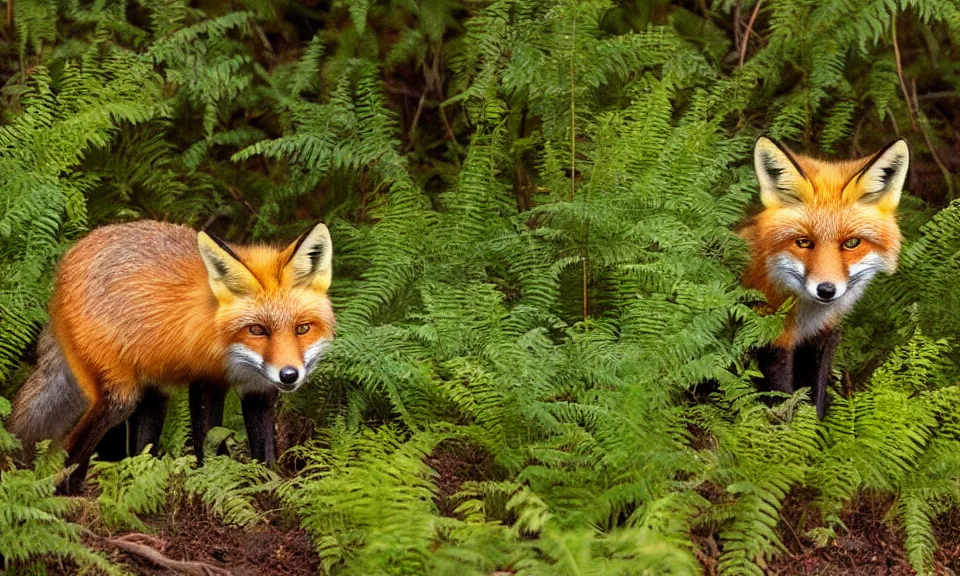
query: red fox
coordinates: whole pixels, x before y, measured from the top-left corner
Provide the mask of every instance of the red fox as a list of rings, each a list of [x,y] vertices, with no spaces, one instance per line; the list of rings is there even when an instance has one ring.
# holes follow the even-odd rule
[[[217,414],[202,413],[211,398],[222,419],[222,399],[228,386],[233,386],[240,396],[253,457],[269,462],[275,460],[273,437],[273,402],[278,392],[292,392],[304,383],[332,340],[335,320],[327,293],[332,277],[332,242],[325,224],[317,224],[284,249],[260,245],[232,247],[208,233],[154,220],[98,227],[67,251],[58,268],[50,308],[51,321],[38,342],[39,367],[27,380],[15,398],[9,428],[28,449],[43,438],[61,442],[68,454],[67,465],[78,466],[59,486],[61,493],[72,493],[83,483],[90,457],[105,433],[131,416],[143,400],[144,416],[139,422],[143,434],[158,436],[165,410],[164,388],[191,383],[191,407],[195,447],[197,435],[216,422]]]
[[[789,394],[802,387],[810,386],[818,416],[822,419],[826,408],[826,391],[832,360],[840,338],[839,323],[878,272],[893,273],[897,267],[902,238],[895,215],[909,167],[909,151],[905,140],[897,140],[870,157],[834,163],[797,154],[763,136],[755,143],[754,160],[763,210],[740,232],[752,249],[752,260],[744,276],[745,285],[764,293],[770,305],[778,307],[792,295],[797,301],[787,318],[783,332],[760,356],[760,369],[773,387]]]

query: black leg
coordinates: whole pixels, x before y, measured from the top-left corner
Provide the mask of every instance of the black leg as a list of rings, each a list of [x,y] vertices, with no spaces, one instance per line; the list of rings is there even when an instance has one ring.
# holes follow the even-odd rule
[[[158,452],[160,439],[167,412],[169,399],[167,395],[154,388],[148,388],[134,413],[128,421],[130,425],[129,446],[131,456],[140,454],[148,444],[151,445],[150,453],[155,456]]]
[[[114,462],[121,460],[127,456],[127,422],[123,422],[109,429],[97,446],[96,451],[99,459],[103,461]]]
[[[122,423],[133,413],[138,404],[139,398],[120,399],[110,394],[106,394],[90,407],[65,441],[64,446],[68,454],[65,466],[69,467],[76,464],[77,468],[58,485],[58,493],[70,495],[79,491],[86,476],[89,465],[89,460],[99,443],[110,428]]]
[[[794,360],[797,374],[797,387],[810,387],[812,401],[816,407],[818,419],[823,419],[826,408],[826,393],[830,378],[833,359],[841,338],[841,331],[837,329],[828,329],[798,347],[796,356]]]
[[[274,404],[277,397],[277,392],[265,393],[247,394],[240,399],[252,458],[260,461],[268,465],[273,465],[276,461],[276,455],[274,425]]]
[[[204,445],[207,434],[210,428],[222,425],[226,390],[221,386],[202,381],[191,382],[189,393],[189,405],[191,421],[191,439],[198,466],[202,466],[204,459]],[[218,449],[217,454],[225,453],[225,448],[222,444]]]
[[[795,391],[794,382],[793,352],[794,351],[771,345],[761,348],[758,352],[758,364],[769,389],[791,394]]]
[[[216,387],[209,396],[209,407],[208,432],[210,428],[223,426],[223,416],[226,398],[227,390],[220,387]],[[216,455],[228,455],[229,453],[225,442],[220,442],[217,448]]]

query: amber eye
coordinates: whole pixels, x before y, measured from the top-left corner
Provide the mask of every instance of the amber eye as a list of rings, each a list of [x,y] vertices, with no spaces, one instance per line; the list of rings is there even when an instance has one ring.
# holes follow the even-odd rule
[[[856,237],[852,237],[843,242],[842,246],[846,249],[853,249],[857,247],[861,244],[861,239]]]
[[[813,243],[810,239],[806,238],[798,238],[795,242],[798,247],[806,249],[813,247]]]
[[[251,335],[258,336],[263,336],[267,335],[267,330],[265,326],[259,325],[252,325],[248,328]]]
[[[305,324],[301,324],[296,327],[296,331],[297,335],[303,335],[307,333],[310,329],[310,325],[311,324],[307,323]]]

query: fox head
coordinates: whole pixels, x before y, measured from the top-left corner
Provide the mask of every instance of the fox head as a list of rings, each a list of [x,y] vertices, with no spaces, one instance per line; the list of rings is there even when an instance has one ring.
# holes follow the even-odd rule
[[[871,156],[851,161],[831,162],[796,154],[767,138],[761,137],[755,145],[754,160],[764,210],[755,219],[749,238],[757,261],[770,288],[780,292],[797,296],[801,305],[825,306],[845,311],[855,302],[871,279],[879,272],[893,273],[897,265],[902,240],[895,215],[910,163],[906,141],[898,140]]]
[[[332,277],[332,243],[327,227],[321,223],[316,225],[283,250],[266,246],[232,247],[204,231],[198,234],[199,251],[207,271],[209,286],[217,303],[215,321],[227,352],[227,373],[231,383],[242,392],[275,388],[290,393],[304,383],[333,337],[334,315],[327,293]]]

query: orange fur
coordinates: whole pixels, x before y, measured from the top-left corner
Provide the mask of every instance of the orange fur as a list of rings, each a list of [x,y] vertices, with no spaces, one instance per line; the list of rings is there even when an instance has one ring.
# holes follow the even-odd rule
[[[272,411],[271,399],[278,392],[291,392],[305,382],[333,336],[334,316],[327,292],[332,278],[332,242],[326,227],[318,223],[289,246],[278,248],[263,245],[232,247],[206,233],[169,223],[143,221],[102,227],[90,233],[66,253],[58,268],[50,307],[51,321],[38,342],[38,369],[28,378],[14,400],[9,429],[25,442],[25,456],[38,440],[60,441],[69,454],[67,464],[79,466],[59,487],[69,494],[85,476],[87,462],[106,432],[131,416],[148,389],[199,383],[235,387],[258,435],[255,457],[268,461],[273,458]]]
[[[877,192],[869,187],[875,183],[864,176],[866,170],[874,170],[881,155],[846,161],[826,161],[794,153],[782,147],[777,147],[793,165],[782,160],[770,141],[758,141],[757,175],[764,167],[775,163],[772,172],[775,180],[767,184],[761,176],[761,185],[765,208],[739,232],[749,243],[753,257],[744,276],[745,285],[763,292],[771,305],[778,307],[790,296],[810,297],[791,282],[786,282],[775,271],[777,262],[786,262],[802,273],[807,287],[826,282],[846,287],[851,280],[850,271],[864,266],[864,259],[869,257],[876,267],[890,273],[895,270],[901,246],[901,237],[895,212],[900,190]],[[793,309],[787,319],[784,332],[774,344],[789,349],[807,334],[797,333],[804,320],[800,315],[807,313],[822,314],[822,329],[835,326],[850,307],[852,302],[831,310],[817,308],[819,303]],[[849,239],[857,239],[861,243],[853,248],[843,245]],[[810,246],[799,246],[798,242],[810,241]],[[860,295],[850,294],[853,301]],[[856,286],[861,293],[863,286]]]
[[[125,396],[135,392],[141,384],[177,385],[200,379],[223,382],[226,350],[234,342],[245,342],[265,357],[279,357],[285,362],[302,367],[302,351],[321,338],[332,338],[334,318],[327,294],[292,286],[290,274],[284,273],[282,256],[290,256],[267,246],[239,247],[234,249],[262,285],[264,290],[251,297],[220,304],[210,293],[207,272],[196,248],[196,232],[185,227],[162,223],[140,222],[123,226],[141,234],[149,229],[177,248],[164,254],[150,254],[163,246],[135,247],[136,257],[144,258],[125,267],[124,274],[112,273],[109,262],[97,263],[105,245],[120,239],[113,236],[116,226],[100,227],[76,244],[63,258],[58,271],[51,311],[54,332],[81,387],[91,400],[98,398],[105,387]],[[252,322],[271,326],[271,337],[253,337],[245,327]],[[105,305],[97,296],[101,291],[120,296],[121,309]],[[311,330],[301,337],[294,334],[296,324],[311,323]]]
[[[244,267],[256,278],[259,288],[243,295],[211,292],[211,277],[197,248],[198,234],[190,228],[166,223],[145,221],[97,228],[68,251],[59,265],[50,309],[53,334],[78,385],[92,407],[108,393],[121,402],[136,401],[145,386],[179,386],[198,380],[230,384],[227,371],[228,349],[239,343],[271,363],[304,371],[305,352],[310,346],[333,338],[334,316],[325,288],[298,282],[290,264],[296,244],[280,249],[267,246],[233,247],[240,260],[230,266]],[[254,336],[249,329],[252,324],[266,326],[268,334]],[[309,326],[303,334],[297,333],[297,326]],[[69,437],[64,446],[69,450],[72,443]]]

